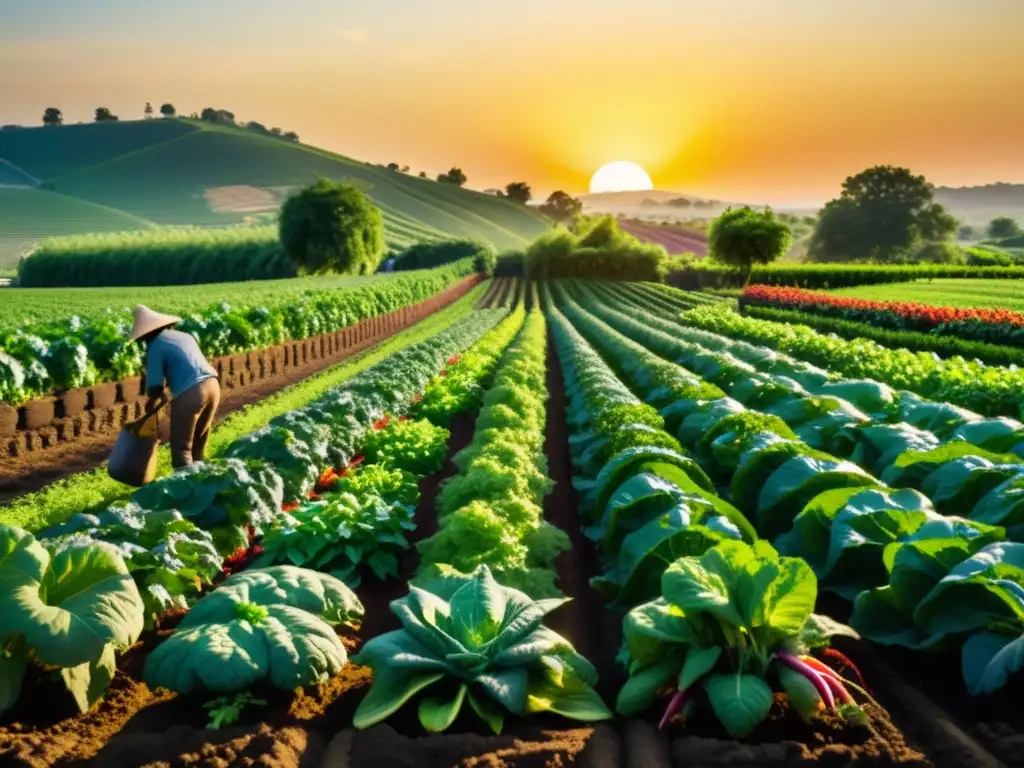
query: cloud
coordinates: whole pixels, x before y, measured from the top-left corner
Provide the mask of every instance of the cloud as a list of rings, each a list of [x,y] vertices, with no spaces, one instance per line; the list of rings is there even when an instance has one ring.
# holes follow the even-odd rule
[[[343,28],[338,31],[338,35],[341,39],[353,42],[364,42],[369,39],[369,35],[366,30],[357,28]]]

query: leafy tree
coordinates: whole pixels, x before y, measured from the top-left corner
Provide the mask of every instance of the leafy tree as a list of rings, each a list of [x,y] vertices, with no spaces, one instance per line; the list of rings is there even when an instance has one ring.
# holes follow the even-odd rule
[[[456,167],[452,167],[447,173],[439,174],[437,178],[439,182],[452,184],[459,187],[464,186],[468,179],[462,170]]]
[[[784,255],[792,243],[791,229],[768,208],[763,211],[756,211],[748,207],[735,209],[729,208],[712,222],[708,235],[709,253],[712,260],[739,269],[745,276],[744,283],[748,282],[754,265],[771,263]]]
[[[387,164],[386,168],[393,171],[397,172],[400,168],[399,164],[394,162],[391,162]]]
[[[299,137],[297,133],[293,131],[288,131],[283,134],[283,138],[288,141],[295,142],[295,143],[299,142]]]
[[[212,123],[221,125],[236,126],[235,114],[227,110],[207,107],[203,109],[200,115],[201,120]]]
[[[422,179],[427,179],[428,177],[426,173],[427,172],[422,171],[418,173],[418,177]]]
[[[321,178],[288,198],[281,210],[279,230],[283,248],[300,273],[317,274],[332,271],[344,274],[372,274],[376,269],[386,249],[382,214],[358,188]]]
[[[572,197],[563,191],[559,190],[552,193],[539,208],[542,213],[558,221],[565,222],[573,222],[582,212],[582,202]]]
[[[972,240],[975,236],[975,228],[970,225],[961,225],[958,230],[957,237],[961,240]]]
[[[951,237],[956,232],[957,222],[942,206],[934,201],[934,187],[922,176],[914,176],[908,169],[890,166],[875,166],[846,179],[840,196],[826,204],[820,214],[809,248],[809,256],[816,261],[874,260],[889,261],[906,257],[921,241],[940,242]]]
[[[524,205],[528,204],[532,197],[532,191],[529,185],[525,182],[513,182],[506,185],[504,196],[511,201]]]
[[[410,170],[410,166],[406,165],[404,165],[398,170],[403,173],[408,173]]]
[[[63,118],[62,112],[59,108],[53,107],[49,107],[45,109],[42,120],[44,126],[58,126],[63,124]]]
[[[98,107],[95,111],[95,122],[102,122],[117,121],[118,117],[112,114],[108,108],[104,107]]]
[[[988,228],[988,233],[990,237],[998,239],[1015,237],[1021,233],[1021,228],[1015,219],[1007,216],[992,218]]]
[[[269,133],[276,137],[281,137],[283,133],[282,129],[278,127],[272,127]]]
[[[144,110],[144,119],[152,119],[154,114],[154,109],[150,103],[146,102]]]
[[[166,118],[171,118],[175,117],[177,113],[176,109],[174,105],[170,103],[164,103],[160,108],[160,114]]]
[[[673,207],[684,208],[689,208],[693,205],[692,201],[684,197],[680,197],[668,201],[668,205]]]

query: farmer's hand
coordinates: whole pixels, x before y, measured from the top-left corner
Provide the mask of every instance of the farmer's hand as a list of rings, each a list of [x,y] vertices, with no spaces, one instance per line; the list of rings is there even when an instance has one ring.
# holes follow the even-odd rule
[[[145,412],[149,413],[162,406],[165,399],[163,387],[147,389],[147,399],[145,408]]]

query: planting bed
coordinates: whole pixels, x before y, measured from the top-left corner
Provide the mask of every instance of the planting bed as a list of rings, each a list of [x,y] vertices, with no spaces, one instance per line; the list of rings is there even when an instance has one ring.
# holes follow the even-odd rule
[[[688,302],[655,287],[560,283],[537,289],[514,280],[495,280],[470,316],[419,345],[405,350],[225,453],[243,459],[255,455],[284,478],[287,516],[272,521],[228,562],[243,575],[266,566],[252,561],[298,530],[302,541],[274,550],[302,567],[362,577],[353,590],[366,611],[354,626],[336,628],[350,660],[323,683],[282,691],[258,682],[245,688],[266,703],[246,706],[237,722],[209,730],[202,695],[178,696],[142,683],[146,657],[178,639],[191,614],[171,610],[121,658],[105,700],[79,715],[61,684],[33,668],[0,727],[0,763],[16,765],[521,766],[920,766],[997,768],[1024,764],[1019,674],[996,691],[973,697],[961,676],[960,637],[949,636],[943,653],[875,645],[837,577],[790,527],[831,489],[892,494],[889,454],[867,451],[862,434],[885,428],[897,412],[913,423],[937,405],[901,394],[903,411],[864,400],[889,397],[781,355],[773,356],[676,321]],[[413,512],[399,542],[382,526],[373,543],[339,547],[333,482],[358,482],[373,467],[415,473],[415,494],[377,514],[376,523]],[[964,517],[944,541],[947,547],[1014,547],[1020,532],[1008,506],[999,531]],[[937,532],[951,513],[926,481],[923,493],[900,485],[906,520],[924,517]],[[280,451],[283,424],[300,440],[346,457],[312,483],[303,454]],[[466,645],[441,657],[445,672],[394,702],[401,676],[433,670],[437,632]],[[547,615],[529,644],[515,645],[506,600],[520,600]],[[882,587],[889,576],[864,551],[865,562],[844,572],[846,579],[868,579],[860,595]],[[741,451],[752,454],[783,443],[749,483],[738,482]],[[430,579],[450,561],[475,574],[454,594]],[[913,433],[915,444],[946,444],[957,425],[947,421]],[[505,708],[500,736],[488,729],[495,711],[476,703],[473,692],[490,694]],[[343,418],[370,426],[358,439],[316,428]],[[998,425],[1003,474],[1012,468],[1013,422]],[[1007,583],[1017,578],[1011,550],[987,549]],[[900,548],[933,540],[908,528],[882,540]],[[972,427],[956,442],[960,452],[982,451],[982,432]],[[559,670],[558,683],[537,683],[535,657]],[[516,709],[514,670],[521,670],[530,708]],[[552,634],[571,644],[562,666],[550,645]],[[386,546],[393,567],[358,548]],[[349,396],[389,404],[385,412],[364,409]],[[245,604],[250,628],[260,626],[259,605]],[[852,624],[863,637],[842,636],[833,621]],[[817,634],[834,634],[831,650],[819,650]],[[1014,632],[1002,618],[984,631]],[[232,587],[218,574],[212,596]],[[589,661],[598,677],[587,674],[573,653]],[[855,403],[839,407],[836,386]],[[540,604],[560,593],[572,601]],[[831,537],[841,519],[824,522]]]

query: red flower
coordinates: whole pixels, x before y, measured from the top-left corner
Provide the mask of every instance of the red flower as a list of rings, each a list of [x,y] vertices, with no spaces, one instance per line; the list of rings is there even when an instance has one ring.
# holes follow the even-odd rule
[[[282,510],[286,512],[293,511],[301,506],[300,502],[296,501],[288,503],[282,505]]]
[[[413,403],[417,403],[421,401],[422,399],[422,395],[418,394],[413,396],[412,401]]]
[[[387,427],[390,417],[386,416],[381,419],[373,423],[373,429],[377,431],[382,430]]]

